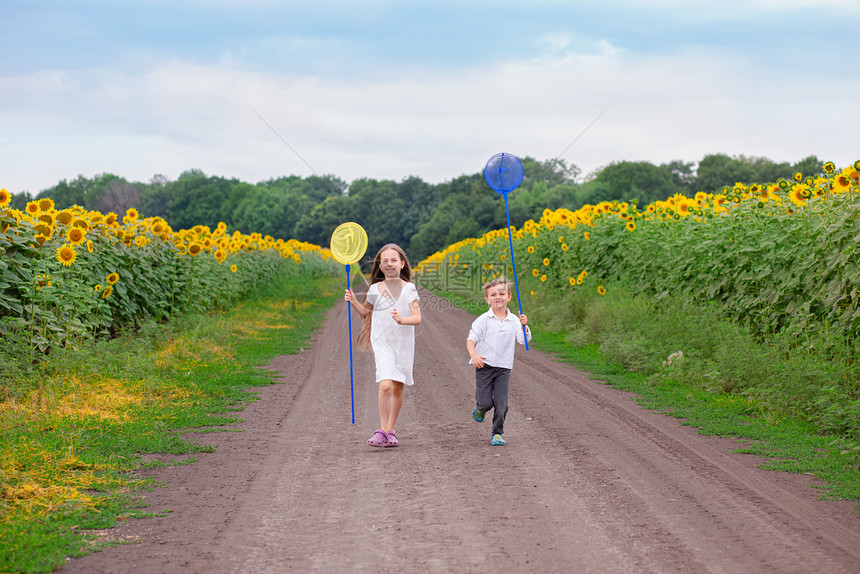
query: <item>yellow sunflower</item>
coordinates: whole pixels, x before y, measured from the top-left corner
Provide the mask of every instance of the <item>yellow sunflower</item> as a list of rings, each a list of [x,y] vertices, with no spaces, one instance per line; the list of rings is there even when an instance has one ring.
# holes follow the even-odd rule
[[[4,188],[0,188],[0,208],[3,208],[10,203],[11,199],[11,193]]]
[[[606,289],[601,285],[599,286],[598,287],[598,294],[601,295],[605,295],[606,293]]]
[[[110,297],[112,295],[113,291],[113,287],[109,285],[104,289],[102,295],[101,294],[102,299],[106,299]]]
[[[71,245],[65,244],[56,249],[56,257],[59,262],[65,266],[70,266],[75,263],[76,257],[76,253],[74,249]]]
[[[584,236],[585,240],[590,241],[590,233],[586,231],[585,233],[584,231]]]
[[[823,171],[828,174],[832,173],[835,169],[835,164],[832,162],[826,162],[823,166]]]
[[[233,264],[230,268],[231,272],[236,272],[237,270],[237,265]]]
[[[86,234],[81,228],[77,227],[70,227],[66,235],[66,238],[69,243],[76,246],[82,244],[86,239]]]
[[[40,210],[39,205],[37,201],[31,201],[27,203],[25,210],[27,213],[33,216],[39,214]]]
[[[805,185],[799,184],[794,184],[788,194],[789,199],[797,206],[802,206],[806,204],[806,199],[804,196],[804,191],[807,191]],[[808,197],[808,192],[805,196]]]
[[[561,248],[563,251],[567,251],[569,247],[568,246],[566,243],[562,243]]]
[[[117,272],[112,272],[107,276],[106,281],[111,286],[115,284],[119,281],[120,277]]]
[[[803,176],[801,172],[797,172],[793,175],[793,179],[797,182],[799,182],[803,180]]]
[[[540,275],[540,274],[539,270],[535,268],[535,269],[532,270],[532,275],[536,277]]]
[[[540,276],[540,280],[541,282],[545,282],[547,278],[547,277],[545,274]]]
[[[202,248],[200,244],[196,243],[192,243],[188,248],[188,253],[194,256],[198,255],[201,252]]]
[[[851,183],[850,179],[847,175],[841,174],[834,178],[833,183],[833,191],[836,193],[843,193],[850,187]]]
[[[77,218],[72,221],[71,225],[74,227],[77,227],[85,231],[89,230],[90,226],[86,220],[81,218]]]
[[[34,230],[39,234],[44,236],[49,240],[52,236],[54,231],[53,227],[49,224],[44,223],[40,222],[34,226]]]
[[[636,229],[636,225],[634,221],[632,220],[628,220],[625,226],[627,230],[632,232]]]
[[[126,211],[126,215],[124,219],[127,218],[131,222],[138,220],[139,214],[138,212],[134,207],[130,208]]]
[[[528,253],[534,253],[535,249],[534,246],[530,245],[527,249]]]
[[[52,283],[50,275],[45,274],[36,276],[35,281],[36,289],[40,289],[44,287],[51,287]]]
[[[570,278],[569,276],[569,283],[571,286],[575,286],[577,283],[577,278],[575,278],[571,276]]]
[[[544,266],[548,266],[550,263],[549,259],[548,258],[544,258],[542,263],[543,263]]]
[[[94,245],[92,241],[91,240],[87,240],[86,245],[88,252],[91,253],[94,251]]]

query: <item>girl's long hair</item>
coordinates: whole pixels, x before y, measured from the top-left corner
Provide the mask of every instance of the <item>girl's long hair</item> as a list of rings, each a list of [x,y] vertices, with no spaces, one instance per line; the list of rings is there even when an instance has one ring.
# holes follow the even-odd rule
[[[400,278],[405,281],[412,282],[412,269],[405,251],[398,245],[393,243],[389,243],[380,248],[375,257],[370,276],[369,286],[382,281],[386,278],[380,267],[381,256],[382,252],[389,249],[394,249],[405,263],[400,273]],[[372,312],[363,318],[363,323],[357,339],[358,348],[363,351],[370,348],[370,337],[372,316]],[[365,302],[367,297],[365,292]]]

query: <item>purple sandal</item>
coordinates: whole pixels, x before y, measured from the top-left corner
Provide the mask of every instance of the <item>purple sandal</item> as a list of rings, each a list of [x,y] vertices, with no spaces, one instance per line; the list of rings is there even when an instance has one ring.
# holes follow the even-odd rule
[[[388,436],[385,431],[381,429],[377,429],[374,434],[367,442],[370,446],[377,447],[383,447],[387,445],[388,441]]]
[[[388,431],[387,436],[387,443],[383,446],[388,447],[398,447],[399,443],[394,431]]]

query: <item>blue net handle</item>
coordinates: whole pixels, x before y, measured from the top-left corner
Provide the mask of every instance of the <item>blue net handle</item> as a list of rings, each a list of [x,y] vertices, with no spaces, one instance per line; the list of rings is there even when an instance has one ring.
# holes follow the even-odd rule
[[[508,195],[504,194],[506,213],[508,227],[509,243],[511,257],[512,271],[514,278],[515,288],[519,312],[519,316],[523,314],[518,282],[517,273],[515,263],[513,247],[508,202]],[[528,352],[529,349],[527,331],[525,325],[521,325],[523,331],[525,348]]]
[[[349,347],[350,369],[350,386],[351,408],[351,421],[354,426],[355,423],[355,413],[354,390],[353,350],[352,341],[351,314],[352,312],[351,303],[347,300],[347,311],[349,330]],[[347,284],[347,290],[351,290],[350,279],[351,275],[350,270],[350,264],[346,264]]]

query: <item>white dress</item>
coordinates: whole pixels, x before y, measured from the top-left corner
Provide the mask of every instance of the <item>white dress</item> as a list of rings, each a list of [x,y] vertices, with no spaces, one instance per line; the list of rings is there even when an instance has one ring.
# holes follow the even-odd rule
[[[400,382],[408,386],[413,385],[412,373],[414,358],[414,325],[399,325],[390,314],[396,308],[401,317],[412,316],[410,304],[419,298],[415,285],[411,282],[404,285],[398,298],[384,297],[380,294],[379,283],[372,284],[367,290],[367,302],[373,305],[371,324],[371,344],[375,358],[377,382],[387,379]]]

